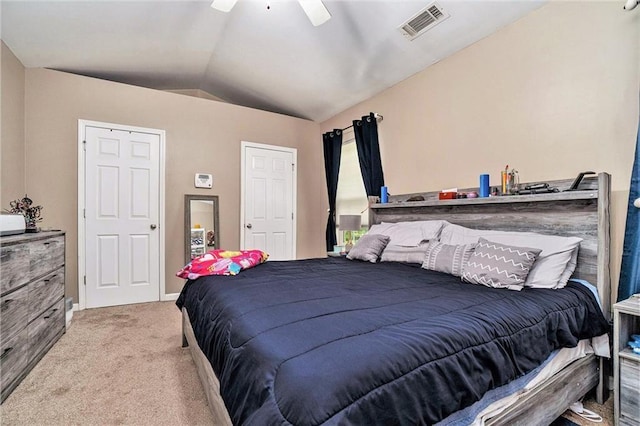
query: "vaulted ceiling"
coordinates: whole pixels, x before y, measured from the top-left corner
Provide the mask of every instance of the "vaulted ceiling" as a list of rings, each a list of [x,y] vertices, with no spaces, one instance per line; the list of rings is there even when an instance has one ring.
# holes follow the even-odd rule
[[[61,1],[1,0],[1,38],[26,67],[44,67],[162,90],[199,89],[231,103],[318,121],[322,121],[382,91],[519,19],[546,2],[533,0],[464,1],[439,0],[435,2],[451,16],[412,41],[401,34],[398,27],[433,1],[413,0],[377,0],[369,1],[323,0],[332,18],[324,24],[314,27],[295,0],[240,0],[228,14],[210,8],[211,1]]]

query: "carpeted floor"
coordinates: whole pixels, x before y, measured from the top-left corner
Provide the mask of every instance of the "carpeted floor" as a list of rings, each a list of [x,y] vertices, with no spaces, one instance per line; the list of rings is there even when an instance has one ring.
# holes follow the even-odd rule
[[[63,336],[0,407],[0,425],[206,425],[213,421],[189,351],[181,347],[181,316],[173,301],[152,303],[86,310],[75,313],[67,333]],[[606,417],[602,425],[613,425],[611,397],[604,406],[589,400],[585,401],[585,407]],[[565,415],[567,419],[581,425],[594,425],[570,413]]]
[[[608,400],[603,404],[597,404],[592,397],[587,397],[584,401],[584,408],[594,412],[602,417],[603,421],[600,423],[591,422],[582,418],[576,414],[570,411],[565,412],[562,417],[564,419],[572,422],[575,424],[582,426],[596,425],[609,426],[614,426],[613,398],[613,394],[611,391]]]
[[[202,425],[212,424],[212,418],[189,351],[181,348],[180,312],[172,301],[87,310],[74,313],[73,319],[67,332],[55,345],[0,407],[2,425]]]

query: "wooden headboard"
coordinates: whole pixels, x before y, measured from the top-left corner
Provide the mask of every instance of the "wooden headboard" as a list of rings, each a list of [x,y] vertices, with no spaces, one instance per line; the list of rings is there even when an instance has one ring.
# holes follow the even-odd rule
[[[577,268],[572,277],[586,280],[597,286],[606,318],[610,319],[610,283],[609,254],[610,235],[609,212],[610,174],[600,172],[597,177],[586,177],[576,191],[562,192],[571,186],[573,179],[548,181],[549,185],[558,188],[561,192],[535,195],[519,195],[469,199],[438,200],[438,192],[429,192],[389,196],[389,203],[381,204],[372,204],[370,208],[370,224],[389,222],[444,219],[452,223],[475,229],[488,229],[508,231],[535,232],[544,234],[579,237],[583,239],[580,246]],[[407,202],[408,198],[421,195],[425,201]],[[478,188],[460,189],[461,192],[474,191]]]

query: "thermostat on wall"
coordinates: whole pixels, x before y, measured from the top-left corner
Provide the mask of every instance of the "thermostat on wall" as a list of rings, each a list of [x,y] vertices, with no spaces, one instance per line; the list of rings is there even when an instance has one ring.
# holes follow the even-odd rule
[[[195,187],[198,188],[212,188],[213,183],[213,179],[212,174],[208,174],[196,173],[195,176]]]

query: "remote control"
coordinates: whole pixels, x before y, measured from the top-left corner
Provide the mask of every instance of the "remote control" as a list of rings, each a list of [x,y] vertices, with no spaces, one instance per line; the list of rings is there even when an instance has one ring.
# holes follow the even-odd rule
[[[549,184],[547,183],[538,183],[536,184],[528,185],[523,189],[528,190],[534,190],[548,188]]]

